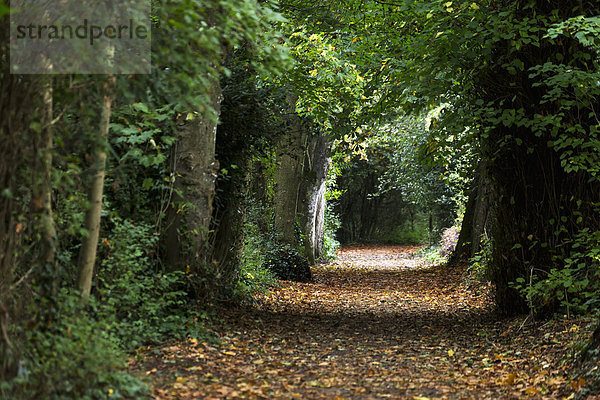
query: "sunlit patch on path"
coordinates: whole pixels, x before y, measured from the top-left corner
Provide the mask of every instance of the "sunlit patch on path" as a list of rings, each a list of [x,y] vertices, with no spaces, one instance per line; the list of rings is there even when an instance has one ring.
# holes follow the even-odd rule
[[[413,254],[414,248],[403,246],[355,246],[342,249],[338,260],[330,264],[313,267],[315,282],[307,284],[283,282],[268,294],[260,297],[254,307],[222,311],[223,322],[216,329],[222,339],[219,346],[192,341],[161,346],[136,367],[155,380],[154,396],[158,399],[234,399],[466,399],[561,398],[578,389],[578,384],[564,377],[559,361],[566,351],[567,342],[576,334],[566,322],[520,326],[523,319],[503,320],[494,314],[488,287],[466,287],[463,282],[464,269],[428,265]]]

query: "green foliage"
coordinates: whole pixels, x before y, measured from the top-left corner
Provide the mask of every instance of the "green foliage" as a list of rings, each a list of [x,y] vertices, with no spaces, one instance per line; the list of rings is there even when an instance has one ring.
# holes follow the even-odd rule
[[[467,283],[474,282],[482,282],[489,281],[489,263],[492,256],[492,245],[490,240],[486,238],[487,239],[482,240],[481,249],[471,257],[469,259],[469,266],[467,270],[465,279]]]
[[[244,228],[244,245],[240,269],[240,275],[237,290],[243,297],[247,298],[256,293],[263,293],[270,287],[276,284],[276,279],[273,273],[264,265],[265,257],[269,244],[259,226],[260,220],[264,221],[266,209],[255,203],[250,202],[247,211],[247,216]]]
[[[323,259],[330,260],[337,258],[337,251],[340,246],[340,244],[336,237],[337,230],[341,227],[341,221],[335,210],[335,206],[332,202],[332,200],[327,200],[325,207],[325,214],[323,240]]]
[[[365,79],[354,65],[345,58],[339,45],[322,33],[309,33],[305,26],[299,26],[295,32],[291,33],[288,43],[290,53],[296,62],[293,69],[281,79],[281,85],[289,87],[300,96],[296,107],[298,114],[309,117],[324,131],[331,131],[355,120],[361,108],[361,102],[366,99],[364,92]]]
[[[375,241],[379,242],[404,245],[419,245],[429,242],[429,234],[427,224],[424,216],[418,216],[414,224],[411,225],[410,221],[404,221],[401,225],[397,226],[390,232],[383,232],[375,236]]]
[[[544,312],[555,309],[568,315],[577,314],[585,314],[599,307],[600,299],[600,284],[597,278],[600,274],[600,232],[590,233],[589,229],[584,229],[577,234],[571,251],[567,256],[556,256],[556,264],[561,266],[552,268],[548,271],[532,268],[528,279],[523,277],[517,278],[514,287],[523,293],[530,304],[531,309],[535,312]]]
[[[338,231],[341,227],[341,219],[337,211],[339,200],[343,193],[336,185],[337,179],[342,172],[338,161],[331,161],[329,168],[326,182],[325,201],[325,207],[323,241],[323,259],[330,260],[337,258],[337,251],[340,246],[337,236]]]
[[[141,223],[136,223],[116,217],[111,217],[113,228],[101,245],[100,254],[102,261],[97,273],[96,296],[100,305],[99,310],[106,321],[114,321],[111,329],[115,336],[119,338],[121,346],[127,350],[132,350],[145,344],[159,342],[167,338],[182,338],[188,335],[196,335],[201,327],[198,314],[188,296],[190,289],[184,272],[180,271],[164,272],[156,264],[156,256],[158,236],[152,233],[152,227]]]
[[[454,219],[454,213],[465,196],[461,194],[468,179],[451,173],[459,162],[464,162],[465,168],[469,158],[459,150],[449,153],[448,158],[441,155],[433,157],[441,145],[432,150],[431,138],[434,134],[430,127],[432,118],[402,116],[372,129],[370,137],[364,141],[364,155],[347,163],[343,178],[338,185],[346,189],[342,195],[343,225],[344,240],[372,240],[397,243],[434,243],[439,237],[442,228],[449,226]],[[433,229],[429,232],[429,218],[431,214]],[[364,200],[356,202],[357,198]],[[371,228],[368,224],[376,226]]]
[[[228,50],[246,43],[253,56],[250,60],[254,69],[263,74],[279,73],[288,63],[287,49],[278,43],[283,40],[276,28],[286,21],[274,8],[270,1],[242,0],[220,0],[208,2],[195,0],[176,0],[178,1],[156,3],[154,8],[153,45],[152,60],[154,71],[147,83],[155,95],[169,103],[177,105],[181,110],[188,112],[190,107],[215,120],[219,117],[212,107],[211,94],[212,81],[218,79],[222,72],[228,76],[231,72],[220,63]]]
[[[496,284],[498,302],[506,312],[524,311],[525,305],[518,292],[508,287],[508,282],[517,278],[527,281],[533,272],[535,282],[547,280],[539,289],[551,296],[536,296],[531,306],[545,307],[549,304],[562,304],[572,311],[591,299],[574,302],[565,285],[572,285],[571,280],[583,282],[596,273],[595,263],[586,258],[584,271],[580,269],[581,261],[572,263],[570,255],[579,252],[584,245],[578,232],[589,229],[588,236],[597,231],[598,173],[599,157],[597,142],[598,117],[594,105],[598,103],[598,2],[570,2],[559,5],[541,1],[527,1],[510,3],[459,1],[427,1],[400,3],[379,21],[372,21],[371,31],[394,25],[399,28],[388,40],[392,60],[381,66],[390,78],[381,90],[388,94],[380,104],[401,104],[405,110],[428,110],[432,107],[444,107],[435,121],[437,133],[430,135],[427,154],[436,155],[445,149],[470,145],[489,166],[488,170],[497,200],[493,234],[492,278]],[[580,288],[585,298],[596,289],[585,285]],[[582,254],[588,254],[598,245],[587,242]],[[378,35],[373,34],[368,40],[372,46]],[[371,11],[380,10],[385,6],[373,5]],[[557,223],[552,229],[547,229],[552,219]],[[461,165],[449,165],[456,172]]]
[[[59,399],[141,398],[148,393],[147,386],[125,372],[125,354],[143,345],[176,338],[204,335],[202,321],[206,314],[198,312],[189,297],[188,281],[183,271],[164,272],[158,267],[156,256],[158,236],[153,233],[153,226],[122,219],[114,214],[103,224],[110,229],[100,246],[98,255],[100,259],[93,296],[85,310],[79,296],[64,288],[54,297],[39,297],[31,305],[36,325],[31,330],[15,324],[13,334],[23,337],[19,343],[22,353],[18,376],[1,386],[2,393],[16,399],[40,398]],[[57,256],[63,273],[72,270],[72,254],[62,249]],[[42,280],[38,285],[46,284]]]
[[[425,246],[414,253],[416,257],[422,258],[426,263],[431,264],[441,264],[445,262],[446,258],[442,256],[440,251],[441,247],[438,243],[435,245]]]
[[[172,107],[168,105],[151,110],[147,104],[139,102],[124,107],[118,112],[113,112],[111,127],[111,140],[114,146],[122,147],[118,161],[120,163],[130,160],[145,168],[159,166],[166,161],[168,150],[175,141],[174,137],[164,133],[171,131],[174,114]]]
[[[382,168],[379,180],[379,191],[383,193],[391,190],[400,189],[406,202],[415,205],[420,205],[423,210],[431,210],[437,204],[451,204],[453,195],[452,190],[448,187],[448,183],[452,183],[456,187],[461,185],[457,182],[448,182],[449,171],[457,170],[448,163],[455,163],[461,156],[461,149],[445,149],[449,154],[445,155],[434,131],[433,122],[435,113],[428,117],[405,117],[379,128],[379,132],[369,140],[369,146],[375,149],[374,156],[382,160],[386,167]]]
[[[19,327],[14,333],[22,337],[22,356],[18,375],[13,380],[1,383],[0,390],[3,398],[17,399],[96,399],[149,398],[149,391],[146,385],[136,378],[128,374],[124,354],[119,347],[118,342],[111,334],[112,327],[104,320],[93,317],[99,311],[93,305],[90,310],[82,310],[80,296],[63,288],[57,296],[53,304],[46,304],[48,299],[39,299],[41,307],[51,307],[55,311],[46,314],[46,319],[33,329]],[[40,310],[31,310],[37,314]]]
[[[264,292],[277,283],[277,279],[290,280],[305,282],[312,279],[307,259],[301,255],[301,250],[289,245],[280,243],[273,237],[273,233],[265,231],[264,227],[269,226],[269,219],[270,211],[266,205],[259,202],[254,199],[250,199],[247,210],[247,217],[244,228],[244,246],[237,290],[242,297],[246,299],[257,293]]]
[[[147,103],[140,102],[124,106],[113,112],[109,138],[112,152],[111,165],[105,183],[107,201],[116,212],[159,225],[174,190],[173,180],[167,160],[172,147],[175,142],[175,129],[174,122],[176,114],[172,105],[157,106],[151,102]]]
[[[538,251],[549,248],[553,258],[544,267],[528,261],[529,275],[518,277],[513,284],[525,297],[533,311],[542,313],[554,310],[568,314],[585,313],[598,308],[600,300],[600,288],[597,277],[600,270],[600,233],[598,229],[598,197],[590,193],[588,188],[598,187],[599,177],[600,153],[598,143],[598,115],[595,109],[600,93],[598,82],[600,67],[598,56],[600,52],[600,24],[597,17],[588,18],[578,16],[551,25],[543,38],[557,45],[569,40],[572,47],[568,60],[566,54],[561,53],[541,64],[530,68],[530,78],[537,80],[534,86],[545,91],[540,106],[551,104],[555,107],[553,114],[539,114],[528,122],[536,136],[549,138],[548,145],[557,155],[562,169],[566,174],[564,179],[574,182],[567,202],[563,200],[559,211],[548,221],[552,227],[553,238],[540,239],[535,235],[529,235],[528,240],[515,245],[516,251]]]

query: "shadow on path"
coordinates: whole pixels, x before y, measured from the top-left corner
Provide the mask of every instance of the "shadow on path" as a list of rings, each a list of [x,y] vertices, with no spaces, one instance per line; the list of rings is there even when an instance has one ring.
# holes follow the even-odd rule
[[[194,341],[161,348],[158,355],[146,360],[148,368],[166,359],[173,361],[155,371],[177,376],[176,381],[156,378],[155,398],[258,399],[469,399],[557,398],[568,384],[557,364],[566,347],[554,338],[563,327],[546,327],[545,339],[540,341],[540,324],[520,328],[522,319],[506,320],[494,314],[488,286],[466,287],[463,282],[466,269],[427,265],[413,254],[414,248],[403,246],[354,246],[342,250],[338,261],[314,268],[314,282],[307,284],[283,282],[269,293],[258,297],[255,307],[222,310],[222,321],[216,330],[221,336],[221,346],[214,346]]]

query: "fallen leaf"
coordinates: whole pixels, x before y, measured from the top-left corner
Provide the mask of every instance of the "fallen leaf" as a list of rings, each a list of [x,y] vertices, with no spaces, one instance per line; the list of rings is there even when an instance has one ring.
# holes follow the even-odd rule
[[[506,385],[510,385],[514,384],[516,376],[516,374],[515,373],[511,373],[509,374],[503,378],[503,384]]]

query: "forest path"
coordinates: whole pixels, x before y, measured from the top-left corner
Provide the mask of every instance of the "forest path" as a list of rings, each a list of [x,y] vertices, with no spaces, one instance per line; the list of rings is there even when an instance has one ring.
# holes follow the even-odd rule
[[[560,399],[579,389],[578,384],[568,380],[559,364],[564,357],[569,340],[577,334],[565,322],[527,324],[521,328],[523,319],[501,320],[494,313],[487,287],[465,287],[463,280],[464,268],[450,268],[428,265],[414,254],[415,248],[406,246],[373,246],[346,246],[334,263],[313,267],[314,282],[308,284],[284,282],[270,293],[259,298],[255,306],[223,311],[219,325],[214,329],[220,337],[220,345],[191,341],[158,347],[135,366],[153,379],[155,399],[507,399],[536,398]]]

